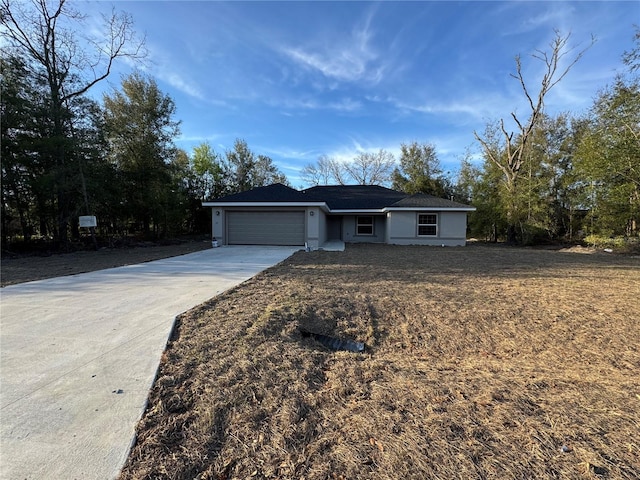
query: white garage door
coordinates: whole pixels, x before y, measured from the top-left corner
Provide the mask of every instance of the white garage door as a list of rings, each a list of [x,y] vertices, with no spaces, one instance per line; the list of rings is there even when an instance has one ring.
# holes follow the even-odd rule
[[[239,245],[304,245],[305,217],[304,211],[278,211],[268,212],[246,211],[232,211],[227,213],[227,221],[228,243]]]

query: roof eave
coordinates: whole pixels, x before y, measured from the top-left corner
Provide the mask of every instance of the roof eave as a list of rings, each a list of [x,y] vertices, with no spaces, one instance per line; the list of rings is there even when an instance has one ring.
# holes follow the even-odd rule
[[[329,212],[329,209],[325,202],[219,202],[213,201],[211,202],[202,202],[202,207],[216,207],[220,208],[227,207],[306,207],[317,207]]]
[[[331,209],[329,213],[336,214],[372,214],[377,213],[381,214],[386,212],[384,208],[382,209]]]
[[[471,212],[476,211],[476,207],[438,207],[433,206],[429,207],[386,207],[383,212],[396,211],[434,211],[467,212]]]
[[[317,207],[328,213],[337,214],[381,214],[393,211],[430,211],[471,212],[476,211],[476,207],[388,207],[368,209],[364,208],[358,209],[330,209],[325,202],[214,202],[202,202],[202,206],[207,207],[215,207],[219,208],[232,207],[300,207],[308,208],[309,207]]]

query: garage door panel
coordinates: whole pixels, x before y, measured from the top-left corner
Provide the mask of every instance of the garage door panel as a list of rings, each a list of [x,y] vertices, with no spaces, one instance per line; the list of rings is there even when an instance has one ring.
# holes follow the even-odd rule
[[[304,222],[305,216],[303,211],[276,211],[268,212],[246,211],[235,211],[227,213],[228,244],[261,245],[304,245],[305,227]]]

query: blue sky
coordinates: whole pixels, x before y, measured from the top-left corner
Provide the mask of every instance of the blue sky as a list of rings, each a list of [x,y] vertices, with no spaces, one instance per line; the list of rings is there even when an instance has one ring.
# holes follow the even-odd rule
[[[515,72],[515,56],[520,53],[526,80],[536,94],[544,65],[529,56],[537,50],[548,50],[556,29],[571,34],[569,45],[576,53],[589,45],[593,34],[598,40],[547,98],[547,113],[586,113],[598,91],[613,81],[617,72],[624,72],[621,55],[633,46],[634,23],[640,23],[640,2],[444,2],[274,2],[156,1],[84,2],[81,8],[93,17],[114,7],[132,14],[137,31],[145,34],[149,56],[143,70],[156,79],[161,90],[175,99],[182,132],[176,144],[191,154],[193,147],[207,140],[219,154],[232,147],[235,138],[244,138],[255,153],[269,155],[297,188],[303,185],[298,171],[324,154],[345,161],[361,152],[385,149],[397,155],[401,142],[433,142],[445,171],[456,172],[466,151],[479,152],[472,132],[482,132],[489,121],[509,117],[512,110],[527,117],[527,106],[519,85],[509,74]],[[91,93],[98,98],[108,85],[118,87],[121,73],[130,73],[132,66],[121,62],[109,80]]]

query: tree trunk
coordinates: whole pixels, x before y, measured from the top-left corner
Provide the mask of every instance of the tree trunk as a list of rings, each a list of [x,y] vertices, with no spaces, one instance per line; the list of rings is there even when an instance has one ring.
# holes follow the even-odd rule
[[[51,111],[54,129],[53,133],[54,151],[54,159],[56,171],[56,182],[55,193],[57,209],[56,220],[57,218],[56,241],[63,250],[67,250],[69,246],[68,233],[69,211],[68,198],[66,190],[67,186],[67,174],[65,164],[65,137],[63,113],[63,107],[60,95],[60,87],[56,82],[58,77],[53,73],[49,73],[49,84],[51,95]]]

